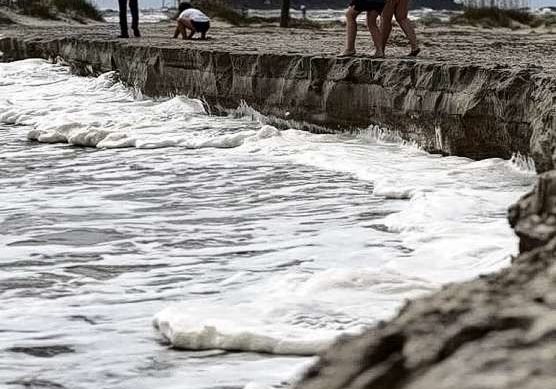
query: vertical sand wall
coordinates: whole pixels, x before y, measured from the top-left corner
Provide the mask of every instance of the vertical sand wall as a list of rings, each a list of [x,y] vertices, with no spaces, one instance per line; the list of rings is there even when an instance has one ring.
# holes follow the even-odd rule
[[[322,128],[346,130],[377,124],[396,132],[404,139],[418,144],[428,151],[474,158],[500,157],[508,158],[515,152],[529,155],[534,159],[539,172],[553,168],[552,154],[556,129],[556,80],[534,69],[528,70],[494,66],[490,68],[471,65],[453,65],[406,59],[375,60],[368,58],[341,59],[326,57],[278,54],[258,54],[161,47],[145,43],[131,45],[100,38],[35,38],[7,37],[0,40],[0,50],[4,53],[3,61],[34,57],[51,58],[60,57],[82,74],[93,74],[117,69],[123,81],[153,96],[183,94],[204,99],[212,108],[235,108],[243,102],[266,115],[298,121],[308,129]]]

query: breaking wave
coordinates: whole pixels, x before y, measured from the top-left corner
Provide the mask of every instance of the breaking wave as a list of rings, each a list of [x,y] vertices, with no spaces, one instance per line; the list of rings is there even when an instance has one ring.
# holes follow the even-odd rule
[[[113,175],[127,184],[101,196],[96,188],[88,193],[100,208],[116,208],[109,199],[124,199],[135,215],[145,212],[151,225],[189,229],[192,237],[167,236],[160,246],[174,250],[159,256],[192,257],[210,270],[199,272],[191,282],[184,282],[187,296],[156,314],[152,323],[178,349],[246,351],[284,355],[315,355],[341,334],[354,333],[392,315],[404,300],[430,292],[446,282],[457,281],[506,266],[517,242],[505,220],[506,207],[532,184],[528,158],[517,156],[511,161],[494,158],[481,161],[432,155],[402,141],[398,134],[373,126],[355,135],[313,134],[292,129],[278,130],[246,106],[225,118],[208,115],[202,101],[182,96],[163,99],[149,99],[122,85],[112,71],[97,78],[74,78],[64,67],[36,59],[0,65],[0,123],[21,126],[21,138],[44,143],[59,143],[97,148],[94,166],[81,167],[97,180]],[[107,159],[126,160],[125,153],[151,158],[148,162],[137,158],[131,168],[146,184],[129,193],[127,172],[119,166],[103,167]],[[158,169],[162,177],[179,172],[182,182],[160,184],[147,169]],[[176,203],[185,209],[178,220],[164,213]],[[160,166],[157,157],[164,154],[169,163]],[[136,242],[149,253],[151,243]],[[224,280],[212,282],[220,273],[227,273]],[[206,252],[216,262],[202,262]],[[239,246],[239,253],[226,254]],[[155,208],[157,199],[165,205]],[[200,168],[188,170],[196,162]]]

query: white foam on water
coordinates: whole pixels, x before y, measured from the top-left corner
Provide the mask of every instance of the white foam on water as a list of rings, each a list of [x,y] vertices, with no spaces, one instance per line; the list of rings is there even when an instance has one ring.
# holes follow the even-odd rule
[[[380,126],[376,125],[371,125],[366,129],[361,131],[357,134],[357,138],[367,142],[375,143],[374,142],[392,143],[405,144],[405,141],[401,137],[399,133],[395,131],[391,131],[385,128],[381,128]]]
[[[345,9],[312,9],[309,3],[306,15],[307,19],[323,22],[345,22]],[[433,10],[429,8],[422,8],[418,9],[413,9],[409,11],[409,18],[412,20],[418,20],[428,16],[433,16],[441,20],[446,22],[453,16],[462,12],[460,11],[438,10]],[[249,9],[248,12],[249,16],[254,16],[266,18],[274,17],[280,17],[280,9],[263,10],[259,9]],[[302,11],[296,8],[292,8],[290,11],[291,17],[301,19],[303,16]],[[362,15],[358,20],[362,23],[364,18]]]
[[[271,136],[279,136],[279,131],[272,127],[263,127],[258,130],[248,129],[234,133],[224,132],[206,126],[208,117],[201,101],[180,96],[169,99],[152,100],[144,99],[118,82],[114,72],[105,73],[97,78],[78,78],[71,76],[63,66],[49,64],[42,60],[26,60],[17,63],[21,66],[8,65],[2,68],[0,79],[5,91],[3,95],[10,98],[0,99],[0,123],[33,126],[27,135],[27,139],[45,143],[67,143],[72,145],[101,148],[117,148],[134,147],[142,149],[152,149],[168,147],[181,147],[190,149],[211,148],[231,148]],[[41,74],[40,81],[35,80],[37,71]]]
[[[405,247],[411,251],[410,259],[394,258],[389,261],[385,268],[426,279],[435,283],[450,282],[469,278],[481,273],[494,271],[509,264],[510,255],[516,252],[516,239],[506,220],[506,208],[523,194],[531,184],[534,174],[529,161],[526,169],[518,157],[508,161],[496,158],[477,161],[459,157],[441,157],[391,139],[381,139],[375,132],[339,144],[335,142],[336,136],[307,134],[296,130],[282,131],[281,142],[289,142],[289,147],[296,145],[296,152],[284,157],[296,162],[353,175],[359,179],[372,182],[374,196],[390,200],[404,200],[399,205],[398,211],[378,221],[390,231],[399,234]],[[260,143],[258,147],[261,152],[269,154],[277,147],[276,140],[270,138],[265,146]],[[374,143],[373,150],[370,154],[366,142]]]
[[[144,149],[152,149],[170,147],[181,147],[190,149],[211,148],[231,148],[271,136],[279,136],[279,132],[273,127],[263,127],[258,130],[248,129],[233,133],[222,133],[206,127],[207,116],[202,101],[179,96],[170,99],[152,100],[139,98],[135,93],[118,82],[114,72],[106,73],[97,78],[75,78],[66,73],[64,67],[51,65],[39,60],[25,60],[20,67],[7,66],[0,75],[0,82],[5,83],[7,99],[0,99],[0,123],[26,125],[34,127],[27,134],[28,139],[44,143],[67,143],[73,145],[101,148],[119,148],[134,147]],[[30,83],[37,71],[47,74],[53,82]],[[42,87],[38,93],[30,85]],[[18,77],[22,82],[8,81]]]
[[[387,199],[411,199],[417,190],[417,188],[405,187],[397,181],[385,179],[376,183],[373,193],[377,196],[383,197]]]
[[[518,152],[513,154],[511,158],[508,162],[510,166],[514,168],[518,171],[527,174],[535,174],[536,172],[535,163],[533,159],[529,156],[525,156]]]
[[[260,123],[258,115],[243,107],[246,117],[219,118],[207,115],[200,101],[179,96],[169,99],[148,99],[120,84],[111,72],[96,79],[72,77],[63,66],[48,64],[39,59],[0,65],[0,123],[24,125],[29,139],[47,143],[63,143],[100,148],[99,154],[121,152],[146,153],[145,148],[162,157],[174,153],[164,168],[178,171],[192,164],[202,169],[206,161],[218,161],[218,169],[236,169],[239,161],[256,161],[270,176],[264,187],[248,188],[259,202],[231,212],[228,207],[195,209],[195,221],[181,215],[183,226],[206,219],[214,230],[221,228],[214,220],[257,215],[267,219],[246,232],[250,243],[241,243],[243,251],[269,252],[235,263],[229,247],[202,246],[171,254],[192,262],[207,254],[225,256],[221,271],[227,275],[214,282],[211,274],[198,273],[184,288],[184,301],[165,305],[156,303],[154,325],[177,348],[192,350],[218,349],[278,354],[314,355],[342,333],[355,333],[393,315],[405,299],[414,298],[437,289],[443,283],[467,279],[508,265],[511,254],[516,252],[516,240],[505,219],[507,207],[529,189],[534,175],[523,156],[509,161],[494,158],[481,161],[428,154],[417,147],[405,144],[394,134],[373,126],[357,135],[316,135],[294,129],[280,130]],[[350,201],[357,214],[335,218],[333,212],[323,215],[319,207],[309,208],[301,201],[289,202],[301,190],[310,199],[319,198],[332,185],[341,197]],[[273,166],[290,166],[293,173],[305,168],[299,179],[304,185],[286,185],[273,181]],[[315,238],[302,240],[291,234],[293,215],[283,215],[285,205],[302,216],[310,215],[310,223],[294,227]],[[95,177],[119,178],[121,172],[96,166]],[[318,202],[324,208],[338,200],[328,193]],[[138,157],[133,163],[140,169],[155,168]],[[220,180],[208,189],[212,195],[228,183]],[[109,206],[89,194],[88,201],[98,201],[100,211]],[[274,238],[268,240],[261,231],[272,230]],[[142,205],[132,202],[124,202],[130,210]],[[157,189],[159,182],[144,187],[145,191]],[[61,206],[64,200],[50,201],[49,206]],[[122,257],[113,254],[112,265],[118,264]],[[24,248],[10,246],[11,255]],[[152,223],[167,223],[154,215]],[[126,190],[115,188],[113,194],[122,195]],[[148,251],[155,244],[146,242],[143,247]],[[324,179],[308,180],[322,173]],[[134,148],[138,150],[107,150],[117,148]],[[239,220],[236,229],[247,228]],[[240,204],[246,194],[237,195]],[[17,237],[5,237],[9,243]]]
[[[195,350],[218,349],[291,355],[314,355],[324,350],[340,334],[361,332],[368,323],[375,321],[377,312],[390,312],[392,301],[399,301],[435,290],[437,286],[425,280],[392,271],[367,268],[330,268],[311,274],[300,272],[290,272],[270,277],[265,283],[266,289],[262,291],[259,285],[243,287],[241,296],[235,297],[236,301],[246,300],[231,307],[226,304],[214,303],[209,305],[190,301],[173,305],[156,314],[153,321],[154,326],[178,349]]]
[[[309,336],[295,332],[286,333],[277,330],[276,326],[271,323],[260,322],[258,311],[252,311],[251,307],[242,305],[229,309],[218,309],[218,316],[213,317],[207,312],[203,313],[199,311],[198,307],[189,314],[184,312],[184,307],[170,307],[158,313],[154,319],[154,325],[172,344],[174,348],[189,350],[204,350],[219,349],[233,351],[255,352],[282,355],[313,355],[322,351],[329,345],[329,338],[319,338],[313,333]]]
[[[32,126],[28,139],[48,143],[67,143],[75,145],[104,148],[135,147],[140,148],[153,148],[179,146],[191,148],[214,147],[235,147],[248,138],[258,134],[251,132],[220,136],[216,131],[208,131],[204,134],[195,130],[206,127],[206,111],[199,100],[180,97],[158,100],[141,99],[133,90],[126,88],[118,82],[114,72],[106,73],[97,78],[79,78],[71,76],[63,66],[49,64],[42,60],[26,60],[1,67],[0,76],[4,91],[0,100],[0,123]]]
[[[254,382],[250,382],[246,384],[243,389],[273,389],[272,387],[267,385]]]

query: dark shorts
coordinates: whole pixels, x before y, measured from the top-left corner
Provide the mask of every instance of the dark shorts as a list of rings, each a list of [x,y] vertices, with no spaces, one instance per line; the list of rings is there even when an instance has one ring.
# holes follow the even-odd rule
[[[210,22],[200,22],[194,21],[192,20],[191,22],[196,31],[202,34],[206,33],[209,30],[210,26]]]
[[[357,12],[372,11],[376,11],[377,13],[381,13],[385,5],[386,0],[352,0],[350,4]]]

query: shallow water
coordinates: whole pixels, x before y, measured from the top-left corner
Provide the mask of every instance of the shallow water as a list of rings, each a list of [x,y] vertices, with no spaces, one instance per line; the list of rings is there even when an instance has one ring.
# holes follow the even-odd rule
[[[493,159],[475,162],[464,158],[435,156],[398,142],[388,141],[374,129],[352,136],[308,134],[294,129],[279,131],[248,116],[215,117],[206,114],[200,102],[182,97],[154,101],[122,86],[111,73],[97,79],[74,77],[64,68],[35,59],[0,65],[0,315],[0,383],[6,387],[127,388],[242,388],[250,382],[283,387],[312,359],[307,357],[341,333],[353,332],[394,314],[403,300],[435,290],[442,283],[465,279],[506,266],[517,244],[505,220],[506,208],[532,185],[533,174],[508,161]],[[178,351],[169,349],[167,337],[179,345],[204,351]],[[153,328],[153,318],[167,338]]]

